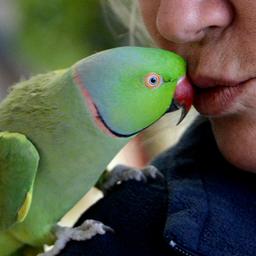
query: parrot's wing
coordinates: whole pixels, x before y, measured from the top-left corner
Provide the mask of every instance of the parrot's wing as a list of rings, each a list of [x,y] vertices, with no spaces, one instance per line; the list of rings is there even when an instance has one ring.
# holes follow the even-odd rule
[[[0,231],[8,228],[15,223],[23,221],[27,215],[31,202],[33,185],[38,166],[39,159],[39,155],[33,144],[23,135],[18,133],[0,132]]]

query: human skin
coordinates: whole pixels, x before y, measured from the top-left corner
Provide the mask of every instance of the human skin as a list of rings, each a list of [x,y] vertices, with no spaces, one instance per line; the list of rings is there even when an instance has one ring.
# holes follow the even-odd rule
[[[188,72],[196,90],[194,105],[201,114],[209,117],[218,146],[224,157],[232,164],[244,170],[256,172],[256,42],[256,1],[250,0],[138,0],[145,24],[151,36],[158,46],[176,52],[184,57],[188,62]]]

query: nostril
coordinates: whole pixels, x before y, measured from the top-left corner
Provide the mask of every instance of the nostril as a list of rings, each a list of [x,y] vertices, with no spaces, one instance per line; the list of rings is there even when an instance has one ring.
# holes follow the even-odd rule
[[[207,28],[210,30],[214,30],[219,28],[220,27],[216,25],[212,25]]]

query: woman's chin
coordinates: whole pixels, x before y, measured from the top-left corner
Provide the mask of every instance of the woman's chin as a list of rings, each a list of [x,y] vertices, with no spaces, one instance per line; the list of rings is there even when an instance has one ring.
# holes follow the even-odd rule
[[[210,118],[211,123],[213,132],[219,149],[222,154],[226,159],[230,163],[238,168],[243,170],[252,172],[256,172],[256,161],[255,157],[256,153],[256,114],[248,113],[253,110],[249,110],[245,106],[243,111],[230,111],[230,114],[223,115],[216,118]]]

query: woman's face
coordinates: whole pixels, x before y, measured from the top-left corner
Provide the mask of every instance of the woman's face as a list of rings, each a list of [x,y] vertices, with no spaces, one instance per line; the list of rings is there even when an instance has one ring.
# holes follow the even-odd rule
[[[140,6],[146,27],[158,46],[176,52],[184,57],[188,62],[188,73],[196,89],[194,105],[200,113],[210,118],[217,143],[224,156],[233,164],[245,170],[256,171],[256,45],[256,1],[252,0],[139,0]]]

